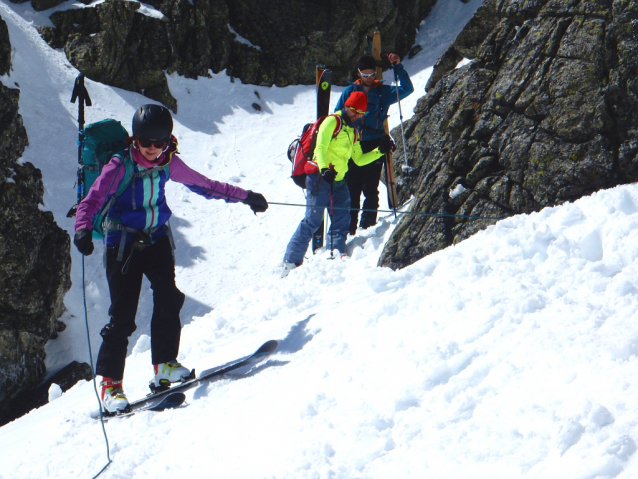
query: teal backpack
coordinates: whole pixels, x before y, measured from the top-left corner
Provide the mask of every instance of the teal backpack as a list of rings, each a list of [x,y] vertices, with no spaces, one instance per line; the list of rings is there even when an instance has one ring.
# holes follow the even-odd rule
[[[122,158],[129,155],[124,152],[129,134],[119,121],[112,119],[106,119],[86,126],[83,131],[81,154],[81,165],[78,171],[78,202],[85,198],[89,190],[101,172],[104,166],[115,156]],[[104,235],[101,225],[104,216],[108,210],[104,211],[105,204],[93,220],[93,239],[102,239]],[[99,215],[100,221],[96,225],[96,220]],[[71,210],[75,213],[76,206]],[[121,193],[118,186],[118,193]]]
[[[164,169],[168,178],[169,174],[168,165],[151,168],[147,170],[135,172],[133,162],[129,154],[125,152],[126,144],[129,134],[119,121],[112,119],[106,119],[84,127],[84,107],[93,105],[84,84],[84,74],[80,73],[75,81],[71,100],[74,104],[79,98],[78,111],[78,127],[79,131],[78,146],[78,160],[79,164],[77,176],[77,203],[67,212],[67,217],[74,217],[80,202],[85,198],[94,182],[101,173],[104,166],[115,156],[119,157],[126,171],[123,178],[118,185],[117,191],[110,199],[105,201],[93,219],[93,239],[102,239],[108,231],[108,226],[105,231],[104,221],[107,217],[108,212],[115,201],[131,183],[134,177],[151,174],[158,169]],[[135,199],[133,194],[133,208],[135,208]]]
[[[104,167],[113,157],[121,158],[121,164],[125,169],[124,176],[118,185],[117,190],[101,207],[99,212],[93,217],[93,238],[97,240],[103,239],[106,233],[104,226],[104,221],[111,207],[117,199],[131,183],[133,177],[152,174],[155,169],[164,169],[168,178],[169,174],[168,165],[151,168],[142,172],[135,172],[133,162],[126,150],[126,141],[129,137],[128,133],[118,120],[106,119],[101,121],[87,125],[84,129],[81,158],[82,162],[78,175],[82,175],[78,179],[78,196],[80,200],[84,198]]]
[[[118,154],[122,155],[126,147],[126,141],[129,135],[125,128],[117,120],[107,119],[89,125],[84,128],[80,126],[80,136],[78,142],[79,165],[77,175],[77,203],[67,212],[67,217],[74,217],[80,201],[85,198],[90,188],[100,174],[104,165],[108,163],[112,157]]]
[[[84,128],[84,135],[82,153],[82,191],[81,198],[83,199],[101,172],[103,167],[108,163],[113,156],[123,156],[129,134],[119,121],[112,119],[106,119],[89,125]]]

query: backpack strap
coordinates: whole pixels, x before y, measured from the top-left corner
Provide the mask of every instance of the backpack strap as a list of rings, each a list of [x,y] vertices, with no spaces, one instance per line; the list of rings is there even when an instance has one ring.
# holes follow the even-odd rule
[[[332,139],[336,138],[341,131],[343,126],[343,120],[341,116],[337,114],[332,114],[322,117],[318,120],[319,124],[316,129],[315,134],[313,137],[310,149],[309,148],[308,162],[318,168],[318,166],[314,160],[314,153],[316,145],[319,127],[324,120],[331,116],[336,117],[337,125],[332,135]]]
[[[343,124],[343,120],[341,116],[336,114],[332,114],[329,116],[334,116],[337,120],[337,126],[334,131],[332,138],[336,138],[336,137],[340,132],[342,128]]]
[[[136,178],[151,177],[157,171],[165,171],[168,180],[169,174],[169,169],[168,164],[163,166],[157,166],[143,170],[139,171],[134,171],[132,159],[129,163],[131,164],[131,170],[130,177],[128,183],[130,183],[132,187],[132,208],[136,210],[136,197],[135,193],[136,189]],[[129,186],[126,184],[123,189],[122,192]],[[124,182],[121,182],[120,185],[121,186]]]
[[[125,190],[130,182],[132,174],[133,168],[132,160],[130,158],[130,152],[125,154],[119,153],[112,156],[120,159],[120,163],[118,166],[115,174],[113,180],[114,181],[121,166],[124,166],[125,170],[124,175],[118,185],[115,193],[110,197],[108,201],[105,201],[99,211],[94,218],[94,228],[95,226],[95,219],[99,217],[100,225],[115,201]],[[112,184],[109,190],[112,188]]]
[[[130,153],[121,156],[117,155],[120,158],[125,168],[124,176],[120,182],[116,191],[102,211],[102,228],[106,235],[112,231],[121,231],[120,243],[118,249],[117,261],[122,261],[127,238],[128,234],[137,234],[141,232],[151,235],[160,230],[166,229],[172,249],[175,250],[175,244],[169,224],[142,230],[138,230],[127,227],[107,217],[108,212],[118,197],[122,195],[127,188],[131,185],[132,208],[136,210],[135,188],[136,178],[140,178],[146,176],[152,176],[155,171],[164,171],[168,180],[170,173],[169,164],[155,167],[140,171],[135,171],[134,164]]]
[[[121,162],[125,169],[124,175],[122,179],[118,185],[116,192],[114,196],[120,197],[130,184],[134,171],[134,165],[132,160],[130,151],[126,154],[119,154],[114,156],[120,158]]]

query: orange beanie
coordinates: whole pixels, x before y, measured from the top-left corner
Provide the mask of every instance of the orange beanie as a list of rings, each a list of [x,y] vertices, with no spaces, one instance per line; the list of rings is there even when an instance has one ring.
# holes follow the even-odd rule
[[[351,93],[347,100],[345,102],[345,106],[351,107],[361,111],[366,112],[367,110],[368,99],[366,94],[360,91],[356,91]]]

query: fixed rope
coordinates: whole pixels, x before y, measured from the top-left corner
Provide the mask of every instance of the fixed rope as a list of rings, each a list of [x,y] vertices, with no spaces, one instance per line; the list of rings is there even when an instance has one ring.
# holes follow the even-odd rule
[[[85,269],[85,256],[82,254],[82,288],[83,296],[84,316],[87,336],[87,340],[92,378],[93,385],[96,397],[98,401],[100,416],[100,420],[106,446],[107,460],[107,464],[92,478],[94,479],[101,475],[111,463],[112,461],[110,457],[110,449],[103,418],[103,413],[99,394],[97,389],[96,378],[93,363],[93,358],[89,332],[88,315],[88,311],[86,301]]]
[[[406,212],[397,211],[396,215],[410,215],[425,216],[446,217],[459,218],[483,220],[493,220],[495,221],[505,219],[505,217],[487,217],[475,215],[460,215],[456,214],[434,213],[417,212],[405,211]],[[343,207],[331,206],[332,209],[337,210],[359,211],[363,212],[367,211],[371,212],[386,213],[395,213],[394,210],[371,209],[359,208]],[[284,203],[272,202],[268,201],[268,205],[292,206],[299,207],[308,207],[307,205],[303,204]]]
[[[466,215],[439,213],[432,213],[405,211],[403,212],[391,210],[371,209],[331,206],[329,207],[334,210],[340,210],[385,213],[395,213],[401,215],[407,215],[426,216],[441,217],[460,218],[480,220],[488,220],[497,221],[507,218],[505,217],[490,217],[475,215]],[[201,189],[210,193],[222,199],[229,199],[244,203],[244,199],[221,193],[204,187],[200,187]],[[300,207],[308,208],[309,206],[305,204],[274,202],[268,201],[268,205]]]

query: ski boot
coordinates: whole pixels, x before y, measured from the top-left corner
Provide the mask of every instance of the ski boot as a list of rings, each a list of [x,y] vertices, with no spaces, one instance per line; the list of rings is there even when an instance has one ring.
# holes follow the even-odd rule
[[[153,393],[159,392],[170,388],[171,383],[182,382],[194,378],[195,374],[194,370],[190,371],[178,362],[174,360],[167,362],[153,365],[155,376],[149,385],[149,386]]]
[[[104,377],[100,385],[102,387],[101,396],[101,400],[103,408],[108,414],[113,415],[125,411],[129,409],[129,403],[122,389],[122,380],[116,380],[108,377]]]

